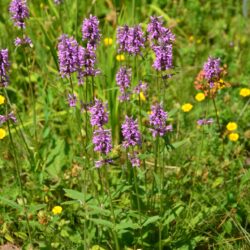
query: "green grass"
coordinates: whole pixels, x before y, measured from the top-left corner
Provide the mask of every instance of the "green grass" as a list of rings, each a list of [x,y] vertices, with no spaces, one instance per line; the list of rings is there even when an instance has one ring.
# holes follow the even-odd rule
[[[250,200],[249,191],[250,185],[249,152],[250,124],[249,97],[244,98],[238,94],[243,87],[249,88],[250,76],[250,66],[249,17],[243,15],[241,1],[225,0],[198,1],[130,0],[65,0],[61,6],[54,5],[53,0],[29,1],[30,17],[25,31],[32,40],[33,48],[15,48],[13,41],[22,32],[14,27],[8,12],[9,0],[0,0],[0,49],[8,48],[11,62],[10,83],[6,89],[0,88],[0,94],[9,97],[9,102],[0,106],[0,114],[13,110],[17,117],[17,124],[1,125],[9,133],[0,143],[0,246],[9,243],[28,249],[84,249],[219,249],[250,249]],[[67,102],[67,94],[70,89],[69,80],[60,78],[57,54],[58,37],[64,33],[74,36],[81,45],[81,22],[92,13],[99,18],[102,39],[97,51],[98,68],[103,72],[94,79],[95,95],[108,103],[109,119],[107,127],[112,129],[113,149],[110,156],[114,158],[114,164],[97,169],[92,163],[101,157],[94,152],[91,138],[93,132],[89,122],[79,108],[69,109]],[[140,23],[145,31],[151,15],[162,16],[166,27],[170,27],[176,36],[174,46],[174,75],[165,86],[163,81],[152,67],[153,54],[148,48],[143,51],[144,57],[127,57],[125,62],[117,62],[116,33],[117,27],[125,24],[132,25]],[[132,168],[127,162],[120,129],[126,114],[138,117],[140,113],[138,100],[135,95],[127,105],[118,101],[119,89],[116,84],[115,75],[121,65],[130,65],[133,70],[132,87],[142,80],[149,84],[146,102],[142,102],[140,127],[144,141],[140,154],[141,168]],[[217,120],[212,100],[208,98],[199,103],[195,99],[194,81],[209,55],[220,57],[228,72],[224,80],[232,86],[219,90],[216,100],[221,129],[215,124],[201,128],[197,127],[196,121],[205,115]],[[152,104],[156,100],[163,102],[164,108],[169,114],[169,123],[173,124],[174,131],[158,141],[158,150],[149,130],[148,113]],[[91,79],[81,87],[77,86],[77,79],[73,75],[74,91],[86,102],[84,95],[87,91],[89,102],[92,98]],[[229,141],[226,126],[231,120],[238,123],[239,140],[235,142]],[[182,112],[181,107],[184,103],[193,103],[193,109],[187,113]],[[105,37],[113,37],[113,46],[105,47],[103,41]],[[54,215],[51,210],[59,204],[63,209],[61,215]]]

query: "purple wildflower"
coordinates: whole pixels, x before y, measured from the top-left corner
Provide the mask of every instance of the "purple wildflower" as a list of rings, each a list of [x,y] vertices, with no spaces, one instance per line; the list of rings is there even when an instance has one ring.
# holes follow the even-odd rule
[[[16,47],[24,45],[24,46],[28,46],[32,47],[33,45],[31,39],[29,37],[25,36],[26,37],[22,38],[17,37],[14,42],[14,43]]]
[[[89,110],[91,114],[91,117],[90,122],[92,126],[96,126],[100,128],[101,127],[108,122],[108,115],[106,111],[105,112],[105,107],[101,101],[97,99],[95,99],[95,103],[91,108],[90,106]]]
[[[154,126],[153,127],[151,130],[153,137],[160,136],[164,136],[167,131],[172,131],[172,125],[166,126],[166,121],[168,117],[168,116],[167,112],[165,112],[160,104],[156,104],[151,107],[151,111],[152,111],[149,118],[150,118],[150,125]]]
[[[131,82],[131,69],[125,67],[121,67],[118,71],[116,75],[116,80],[117,84],[120,88],[120,91],[122,95],[118,98],[122,101],[124,101],[129,100],[130,94],[126,91],[129,87]]]
[[[94,146],[94,150],[99,152],[103,154],[107,154],[111,151],[112,147],[111,131],[109,130],[105,130],[102,128],[97,129],[99,130],[94,131],[93,139],[93,143],[95,147]]]
[[[138,157],[138,152],[133,152],[132,154],[128,153],[128,156],[130,161],[132,165],[132,167],[139,167],[140,165],[140,159]]]
[[[161,35],[161,33],[163,22],[162,17],[150,17],[150,23],[148,24],[147,31],[149,34],[149,39],[152,40],[158,40]]]
[[[215,58],[209,57],[206,63],[204,64],[203,69],[205,78],[210,82],[214,82],[212,81],[218,79],[221,72],[220,65],[220,58]],[[214,86],[209,86],[212,87]]]
[[[128,53],[136,55],[140,53],[142,47],[143,49],[145,41],[144,35],[142,29],[140,25],[136,25],[138,26],[131,27],[129,30],[128,50]]]
[[[118,27],[117,32],[117,43],[119,44],[119,48],[118,49],[119,53],[122,52],[128,52],[129,50],[129,45],[128,41],[130,40],[130,34],[129,30],[130,30],[128,25],[123,25],[125,26]]]
[[[133,92],[136,94],[140,94],[140,92],[146,93],[144,92],[146,92],[148,87],[147,83],[143,83],[141,80],[138,85],[134,88]]]
[[[126,120],[125,121],[122,125],[122,134],[124,138],[123,145],[126,148],[130,146],[134,146],[142,144],[141,143],[141,135],[138,128],[138,124],[136,120],[134,122],[133,118],[132,118],[126,116]]]
[[[96,45],[99,43],[100,39],[99,23],[98,17],[90,15],[90,17],[89,18],[85,18],[82,25],[82,35],[83,41],[86,40],[88,41],[87,47],[90,49],[96,49]]]
[[[0,87],[5,86],[3,87],[7,87],[9,82],[9,78],[8,75],[10,66],[8,54],[8,49],[4,49],[0,50]]]
[[[113,163],[113,159],[101,159],[103,160],[95,161],[95,164],[98,169],[99,168],[103,166],[104,165],[108,164],[112,164]]]
[[[144,44],[146,40],[144,37],[144,35],[142,29],[140,25],[137,25],[133,27],[130,27],[126,25],[125,25],[121,27],[118,27],[117,36],[117,41],[119,45],[118,51],[121,52],[129,52],[127,53],[136,55],[140,53],[142,47],[143,49],[144,45]]]
[[[14,22],[15,26],[19,27],[23,29],[25,28],[25,19],[29,17],[29,11],[28,9],[26,0],[12,0],[12,1],[9,8],[10,14],[11,12],[12,19]]]
[[[76,40],[72,37],[69,38],[68,36],[64,34],[59,38],[58,51],[59,63],[61,76],[64,78],[65,76],[69,77],[71,73],[75,72],[77,71],[79,67],[78,58],[78,44]]]
[[[166,45],[154,46],[153,49],[156,55],[156,57],[153,66],[156,70],[161,71],[171,69],[173,65],[172,64],[173,59],[172,44],[168,44]]]
[[[62,3],[64,1],[62,0],[54,0],[54,3],[58,5]]]
[[[171,42],[175,41],[175,36],[171,31],[170,29],[163,27],[161,29],[161,34],[158,40],[159,42],[159,44],[171,44]]]
[[[205,125],[209,125],[213,123],[214,122],[212,118],[208,118],[210,119],[199,119],[197,122],[198,125],[200,126]]]
[[[8,120],[12,120],[12,122],[16,123],[17,121],[17,120],[13,112],[11,112],[5,116],[4,115],[0,115],[0,125],[8,121]]]
[[[75,94],[70,95],[72,94],[68,94],[68,103],[70,107],[75,107],[76,106],[77,98]]]

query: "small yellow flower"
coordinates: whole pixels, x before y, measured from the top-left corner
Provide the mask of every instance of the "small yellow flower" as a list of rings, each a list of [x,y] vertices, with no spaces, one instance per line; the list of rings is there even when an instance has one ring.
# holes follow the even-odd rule
[[[233,141],[234,142],[238,140],[239,138],[239,134],[237,133],[230,133],[228,137],[230,141]]]
[[[108,37],[106,38],[104,38],[104,44],[105,46],[109,46],[113,44],[113,39]]]
[[[192,43],[194,40],[194,36],[191,35],[189,38],[189,42]]]
[[[193,107],[193,105],[189,103],[185,103],[187,104],[183,104],[181,108],[183,112],[187,112],[191,111],[191,110]]]
[[[53,206],[52,212],[54,215],[61,214],[62,210],[62,207],[60,206],[55,206],[54,208]]]
[[[146,100],[146,98],[144,94],[142,93],[144,92],[140,92],[139,97],[140,95],[140,101],[145,102]]]
[[[0,96],[0,105],[4,104],[5,100],[5,97],[1,95]]]
[[[125,60],[125,56],[123,54],[119,54],[116,56],[116,60],[119,61],[124,61]]]
[[[237,125],[235,122],[229,122],[226,127],[228,131],[232,131],[236,130],[238,126]]]
[[[250,89],[248,88],[242,88],[240,91],[240,95],[244,97],[246,97],[250,95]]]
[[[6,135],[6,131],[4,129],[0,128],[0,139],[3,139]]]
[[[195,97],[195,99],[199,102],[203,101],[205,98],[205,94],[203,93],[197,93]]]

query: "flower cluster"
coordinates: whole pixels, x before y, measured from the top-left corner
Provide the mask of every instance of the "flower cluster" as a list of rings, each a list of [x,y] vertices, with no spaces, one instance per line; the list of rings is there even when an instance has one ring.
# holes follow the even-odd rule
[[[16,47],[24,45],[22,46],[28,46],[32,47],[33,45],[31,39],[29,37],[25,36],[26,37],[22,38],[17,37],[14,41],[14,43]]]
[[[175,40],[175,36],[174,35],[168,28],[164,27],[163,26],[163,22],[161,18],[162,17],[150,17],[151,21],[148,25],[147,30],[149,34],[149,39],[152,48],[155,53],[155,60],[153,64],[153,67],[158,71],[162,71],[170,69],[173,67],[173,51],[172,44]]]
[[[101,128],[100,128],[96,130],[95,129],[93,136],[94,150],[106,155],[111,151],[112,147],[111,131],[109,128],[109,130]]]
[[[89,18],[85,18],[82,25],[82,37],[83,41],[87,40],[87,48],[96,50],[96,46],[100,41],[100,37],[101,37],[99,29],[99,21],[96,16],[89,15],[91,16]]]
[[[205,96],[207,96],[211,98],[214,98],[217,92],[221,89],[225,87],[229,87],[231,85],[230,84],[224,81],[223,78],[226,74],[227,73],[225,69],[226,68],[220,67],[220,60],[219,58],[215,58],[209,57],[207,61],[204,65],[202,70],[200,71],[195,80],[194,84],[196,89],[204,92]]]
[[[14,22],[15,26],[19,27],[23,29],[25,28],[25,19],[29,18],[29,11],[28,9],[26,0],[12,0],[10,4],[9,10],[11,14],[11,17]]]
[[[123,25],[125,26],[118,27],[117,33],[118,51],[121,52],[126,52],[130,54],[136,55],[140,53],[142,48],[144,48],[146,39],[145,38],[142,29],[140,25],[137,25],[133,27],[129,27],[128,25]]]
[[[117,84],[120,88],[121,96],[118,98],[122,101],[126,101],[129,100],[130,94],[128,91],[129,86],[130,88],[131,78],[131,69],[124,66],[119,69],[116,75],[116,80]]]
[[[172,125],[166,125],[166,121],[168,117],[168,116],[167,112],[164,111],[161,105],[157,103],[151,107],[151,113],[149,117],[150,123],[150,124],[152,127],[152,129],[150,129],[152,133],[153,137],[162,136],[164,136],[165,135],[167,131],[172,131]]]
[[[68,94],[68,103],[70,107],[75,107],[76,106],[77,98],[75,94],[74,93],[72,94]]]
[[[92,126],[96,126],[100,128],[101,127],[108,122],[108,115],[106,111],[105,112],[105,107],[101,101],[97,99],[95,99],[95,104],[89,108],[90,114],[91,112],[91,117],[90,122]]]
[[[209,125],[213,123],[215,121],[211,118],[207,119],[203,118],[204,119],[200,119],[197,121],[197,125],[201,126],[204,125]]]
[[[125,148],[139,146],[141,145],[141,135],[138,126],[137,120],[133,120],[133,118],[126,116],[125,122],[122,125],[123,145]],[[133,167],[136,166],[140,167],[140,160],[138,157],[138,153],[133,150],[133,153],[131,154],[128,153],[128,156],[131,163]]]
[[[1,50],[0,51],[0,87],[7,87],[9,82],[9,75],[8,77],[10,65],[9,61],[8,50],[9,49],[3,49]]]
[[[16,123],[17,120],[13,112],[10,112],[10,113],[4,116],[5,115],[0,115],[0,125],[1,125],[9,120],[10,120],[15,123]]]

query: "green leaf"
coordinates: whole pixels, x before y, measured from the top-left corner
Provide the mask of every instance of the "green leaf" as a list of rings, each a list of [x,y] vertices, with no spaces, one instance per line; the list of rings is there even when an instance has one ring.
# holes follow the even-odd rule
[[[213,182],[212,187],[213,188],[215,188],[223,183],[224,180],[223,177],[219,177]]]
[[[156,215],[158,216],[154,216],[149,218],[144,222],[142,226],[144,227],[150,224],[154,223],[160,219],[160,216]]]
[[[137,224],[130,221],[126,222],[121,222],[120,224],[116,225],[117,232],[118,231],[123,230],[129,228],[133,229],[137,229],[141,227]]]
[[[75,190],[69,189],[63,189],[65,192],[65,196],[66,196],[72,199],[80,201],[83,203],[91,198],[91,195],[86,195],[83,193]]]
[[[23,207],[15,202],[5,198],[1,196],[0,197],[0,202],[1,200],[4,204],[16,209],[22,210],[23,208]]]
[[[101,219],[90,218],[89,220],[94,222],[95,224],[105,226],[109,228],[113,228],[113,223],[111,223],[111,222],[107,220]]]
[[[39,204],[37,205],[30,205],[28,211],[29,213],[33,213],[37,211],[46,207],[48,205],[46,204]]]

